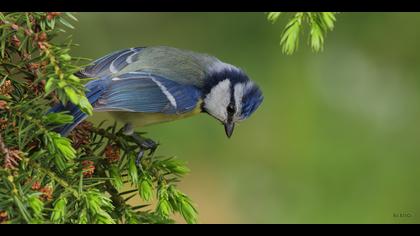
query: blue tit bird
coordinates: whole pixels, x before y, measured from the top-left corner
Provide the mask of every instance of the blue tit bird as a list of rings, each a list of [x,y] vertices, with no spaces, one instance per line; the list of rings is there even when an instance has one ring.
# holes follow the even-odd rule
[[[206,113],[223,123],[227,137],[231,137],[236,123],[248,118],[259,106],[263,100],[262,92],[256,84],[240,69],[234,66],[223,62],[212,56],[165,46],[158,46],[154,47],[141,47],[125,49],[111,53],[97,60],[76,74],[81,78],[95,78],[85,85],[88,91],[86,95],[95,112],[108,112],[118,120],[126,123],[125,134],[133,134],[133,127],[140,127],[184,118],[202,113]],[[88,116],[74,105],[69,103],[65,105],[58,105],[52,108],[51,112],[69,111],[74,118],[74,123],[60,127],[58,131],[64,136],[68,135],[70,131]]]

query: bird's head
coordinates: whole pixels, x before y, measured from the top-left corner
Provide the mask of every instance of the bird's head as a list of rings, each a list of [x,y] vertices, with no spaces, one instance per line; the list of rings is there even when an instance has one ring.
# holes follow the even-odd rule
[[[211,74],[207,84],[203,104],[203,110],[218,120],[221,121],[225,128],[226,134],[229,138],[232,134],[236,123],[246,119],[257,109],[263,100],[263,96],[261,91],[257,85],[252,81],[248,77],[243,71],[231,65],[223,63],[223,64],[217,66],[215,71]]]

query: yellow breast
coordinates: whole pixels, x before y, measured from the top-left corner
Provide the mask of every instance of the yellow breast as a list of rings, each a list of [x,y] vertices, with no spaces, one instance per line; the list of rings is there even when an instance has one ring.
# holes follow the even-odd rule
[[[131,112],[120,111],[116,111],[108,112],[114,117],[118,120],[125,123],[131,123],[135,127],[142,127],[155,124],[176,120],[185,118],[201,113],[201,105],[202,101],[200,101],[195,108],[191,111],[186,113],[178,114],[151,113]]]

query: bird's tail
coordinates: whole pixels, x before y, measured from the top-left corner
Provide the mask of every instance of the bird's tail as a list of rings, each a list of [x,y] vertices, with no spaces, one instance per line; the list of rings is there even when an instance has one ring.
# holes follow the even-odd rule
[[[68,111],[73,117],[73,123],[64,125],[60,127],[58,127],[55,131],[59,133],[63,136],[67,136],[79,123],[86,119],[88,115],[83,112],[75,105],[69,102],[65,105],[59,104],[50,109],[49,113],[53,112],[57,112]],[[93,105],[99,98],[102,94],[104,90],[104,85],[103,80],[95,80],[88,82],[85,86],[88,90],[86,96],[89,102]]]

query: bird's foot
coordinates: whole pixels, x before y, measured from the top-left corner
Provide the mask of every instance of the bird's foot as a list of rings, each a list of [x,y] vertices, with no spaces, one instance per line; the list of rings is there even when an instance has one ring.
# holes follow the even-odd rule
[[[144,155],[145,151],[150,150],[149,155],[152,155],[156,150],[159,144],[154,141],[150,139],[146,139],[142,138],[136,134],[133,134],[132,136],[136,141],[140,148],[140,151],[137,156],[136,161],[137,166],[140,166],[140,162],[142,158]]]
[[[154,141],[150,139],[144,138],[135,132],[133,126],[129,123],[127,123],[121,130],[124,135],[131,136],[140,149],[139,153],[137,155],[136,159],[136,163],[140,168],[140,162],[145,152],[149,150],[149,155],[153,154],[157,148],[159,144]]]

